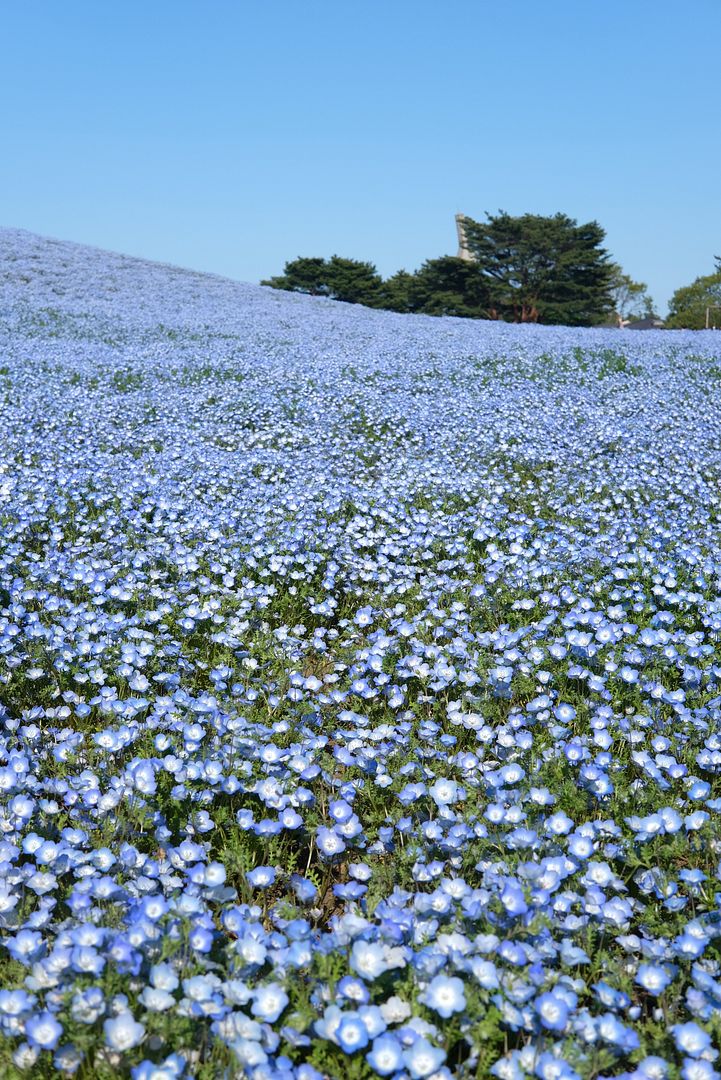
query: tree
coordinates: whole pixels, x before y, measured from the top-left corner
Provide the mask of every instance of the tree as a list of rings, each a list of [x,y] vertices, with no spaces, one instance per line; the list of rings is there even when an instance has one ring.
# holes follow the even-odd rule
[[[602,320],[611,307],[610,283],[611,267],[608,254],[601,244],[605,237],[604,230],[595,221],[580,225],[565,214],[558,213],[550,217],[526,214],[515,218],[502,210],[495,216],[487,215],[486,223],[464,218],[464,232],[469,250],[480,268],[488,290],[489,312],[491,317],[517,322],[560,323],[570,325],[593,325]]]
[[[653,301],[647,290],[647,285],[642,282],[637,282],[624,272],[618,264],[613,263],[610,267],[611,275],[609,284],[613,315],[619,326],[628,319],[650,317],[654,316]]]
[[[327,296],[336,300],[378,307],[382,300],[382,280],[373,264],[333,255],[330,260],[318,257],[300,257],[285,264],[283,275],[264,280],[261,284],[284,290]]]
[[[410,292],[412,310],[434,315],[449,315],[471,317],[486,317],[488,312],[489,290],[480,267],[474,263],[452,256],[443,256],[425,262],[413,277]]]
[[[706,325],[706,316],[707,308],[711,309],[709,313],[709,325],[721,326],[721,266],[714,273],[696,278],[692,284],[678,289],[673,295],[669,304],[669,315],[665,325],[669,328],[703,329]]]
[[[327,295],[327,261],[321,257],[299,257],[294,260],[286,262],[283,275],[262,281],[261,284],[284,290],[308,293],[312,295]]]
[[[436,315],[447,315],[469,317],[486,317],[488,308],[488,288],[480,268],[474,263],[452,256],[444,256],[426,261],[413,275],[402,270],[385,282],[384,289],[387,305],[395,310]]]
[[[415,275],[402,269],[383,282],[383,307],[398,312],[407,313],[412,311],[410,292]]]
[[[374,264],[333,255],[328,264],[328,279],[329,295],[336,300],[378,307],[382,300],[382,279],[378,273]]]

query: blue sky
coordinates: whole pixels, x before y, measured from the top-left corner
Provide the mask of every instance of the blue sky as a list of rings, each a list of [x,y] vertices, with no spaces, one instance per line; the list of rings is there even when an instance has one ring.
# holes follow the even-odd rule
[[[0,223],[253,281],[279,271],[295,255],[337,254],[374,261],[384,275],[455,250],[454,213],[482,218],[485,211],[567,213],[582,221],[597,219],[607,231],[607,248],[632,276],[646,281],[662,312],[674,289],[713,269],[713,254],[721,254],[721,142],[719,135],[721,4],[718,0],[545,0],[475,0],[365,0],[361,3],[289,0],[265,4],[225,0],[32,0],[3,6],[0,76]]]

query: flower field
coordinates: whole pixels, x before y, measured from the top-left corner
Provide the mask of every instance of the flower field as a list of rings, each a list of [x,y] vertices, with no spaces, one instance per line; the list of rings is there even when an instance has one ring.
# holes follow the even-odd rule
[[[5,230],[0,245],[0,1078],[342,1080],[430,1078],[718,1080],[721,1042],[721,334],[569,330],[390,314],[246,285]]]

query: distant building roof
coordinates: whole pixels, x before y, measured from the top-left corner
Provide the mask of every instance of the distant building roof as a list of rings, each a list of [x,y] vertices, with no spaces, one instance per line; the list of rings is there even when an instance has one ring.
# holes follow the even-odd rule
[[[632,330],[640,330],[659,329],[664,328],[664,321],[655,317],[648,317],[641,319],[632,321],[626,324],[625,328]]]

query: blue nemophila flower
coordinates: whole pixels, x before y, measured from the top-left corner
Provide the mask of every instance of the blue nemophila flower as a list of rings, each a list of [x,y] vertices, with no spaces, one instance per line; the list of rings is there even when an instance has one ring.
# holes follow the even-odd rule
[[[26,990],[20,989],[16,990],[0,990],[0,1017],[6,1021],[14,1022],[14,1020],[30,1012],[35,1004],[36,999],[34,995],[29,994]]]
[[[260,866],[246,873],[246,878],[252,887],[262,889],[268,888],[274,884],[276,877],[276,872],[275,868],[268,866]]]
[[[84,1053],[72,1043],[69,1043],[59,1047],[53,1056],[53,1063],[56,1069],[60,1070],[70,1076],[75,1074],[84,1060]]]
[[[366,1027],[361,1017],[356,1012],[349,1012],[342,1015],[334,1034],[338,1044],[345,1053],[350,1054],[367,1046],[369,1041],[369,1035]]]
[[[593,854],[594,848],[594,842],[592,837],[588,835],[577,832],[568,836],[568,848],[569,854],[576,858],[581,860],[589,858]]]
[[[547,817],[546,824],[546,832],[552,835],[557,836],[565,835],[573,828],[574,824],[573,820],[561,810]]]
[[[132,1068],[131,1073],[132,1080],[178,1080],[184,1074],[186,1063],[181,1054],[171,1054],[161,1064],[145,1060],[138,1065]]]
[[[336,823],[343,823],[349,820],[353,815],[353,810],[349,803],[343,799],[331,801],[329,805],[329,813]]]
[[[298,900],[302,903],[308,903],[312,901],[317,893],[317,888],[311,881],[299,875],[295,874],[291,876],[291,885]]]
[[[615,1046],[624,1052],[629,1052],[637,1048],[639,1044],[638,1034],[631,1028],[626,1026],[616,1017],[607,1012],[596,1020],[596,1029],[600,1037],[605,1041]]]
[[[138,998],[150,1012],[163,1012],[174,1006],[176,1002],[174,995],[166,990],[151,986],[145,986]]]
[[[512,879],[505,882],[501,893],[501,901],[506,911],[512,916],[519,916],[528,913],[528,905],[522,889],[518,883]]]
[[[90,987],[86,990],[77,991],[71,1001],[71,1015],[76,1022],[87,1024],[92,1024],[106,1012],[106,1006],[103,991],[98,987]]]
[[[697,1058],[707,1055],[709,1050],[714,1058],[717,1054],[712,1050],[711,1036],[694,1022],[690,1021],[686,1023],[673,1025],[671,1029],[677,1049],[692,1058]]]
[[[42,935],[37,931],[22,929],[13,937],[5,939],[4,945],[13,958],[21,963],[28,965],[45,950],[45,944]]]
[[[687,884],[690,891],[696,892],[699,886],[707,880],[707,876],[700,869],[694,868],[684,868],[679,871],[679,879]]]
[[[366,1054],[366,1059],[375,1073],[381,1076],[390,1076],[400,1071],[403,1066],[403,1046],[393,1034],[383,1034],[374,1039],[371,1050]]]
[[[128,1010],[118,1012],[115,1016],[104,1021],[103,1027],[106,1044],[110,1050],[123,1052],[136,1046],[143,1040],[145,1033],[145,1028],[141,1023],[137,1022]]]
[[[386,950],[379,944],[370,942],[356,941],[353,945],[350,960],[351,966],[362,978],[373,980],[389,968],[386,957]]]
[[[25,1033],[31,1046],[43,1050],[55,1048],[63,1032],[62,1026],[53,1014],[48,1011],[43,1011],[28,1018],[25,1023]]]
[[[366,1004],[370,999],[369,991],[361,979],[350,976],[345,976],[337,983],[336,990],[339,995],[357,1004]]]
[[[636,982],[644,989],[650,993],[657,995],[663,992],[673,979],[673,973],[668,967],[652,964],[641,964],[639,967],[635,977]]]
[[[315,837],[317,846],[321,856],[327,859],[331,859],[345,850],[346,846],[345,842],[334,829],[329,829],[325,827],[320,827],[317,832]]]
[[[708,1060],[696,1058],[687,1058],[684,1062],[681,1071],[682,1080],[718,1080],[719,1073]]]
[[[269,983],[258,988],[255,992],[251,1010],[254,1015],[265,1022],[274,1023],[285,1009],[289,1001],[288,996],[280,985],[275,983]]]
[[[456,782],[452,780],[439,778],[429,789],[429,793],[436,804],[440,807],[451,805],[463,798],[463,791]]]
[[[536,1059],[533,1069],[535,1075],[541,1080],[579,1080],[579,1074],[561,1057],[544,1050]]]
[[[466,1004],[463,981],[457,977],[449,977],[439,974],[433,978],[424,992],[419,995],[419,1000],[443,1018],[446,1019],[455,1013],[464,1011]]]
[[[445,1058],[445,1051],[441,1048],[433,1045],[423,1037],[416,1039],[410,1047],[402,1052],[403,1062],[413,1080],[422,1080],[438,1070]]]
[[[535,1007],[543,1027],[551,1031],[563,1031],[567,1025],[569,1013],[568,1005],[561,995],[553,992],[547,992],[540,995],[535,1002]]]
[[[666,1060],[656,1055],[651,1055],[642,1059],[635,1070],[638,1075],[638,1080],[665,1080],[669,1070],[669,1065]]]

